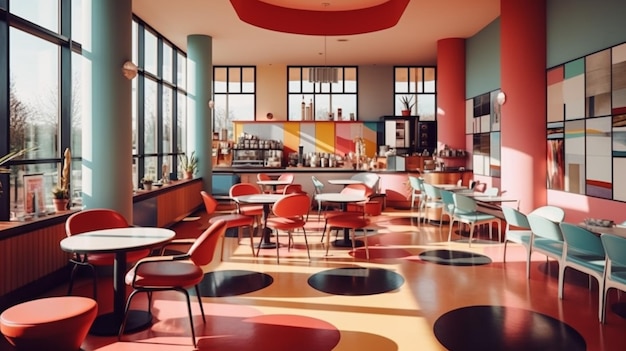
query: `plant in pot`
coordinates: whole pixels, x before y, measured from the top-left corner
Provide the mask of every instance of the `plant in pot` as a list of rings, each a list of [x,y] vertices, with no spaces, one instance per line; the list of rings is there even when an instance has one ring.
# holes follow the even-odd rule
[[[65,211],[68,207],[69,199],[69,192],[67,188],[62,185],[60,186],[56,185],[52,190],[53,199],[53,203],[57,212]]]
[[[148,175],[149,176],[144,176],[141,180],[142,185],[143,183],[143,189],[146,190],[151,190],[154,182],[154,178],[153,177]]]
[[[400,100],[403,105],[402,114],[404,116],[410,116],[411,114],[412,109],[415,104],[413,101],[414,96],[412,95],[401,96]]]
[[[184,179],[192,179],[197,169],[198,165],[198,159],[195,154],[195,151],[192,151],[190,155],[185,154],[179,156]]]

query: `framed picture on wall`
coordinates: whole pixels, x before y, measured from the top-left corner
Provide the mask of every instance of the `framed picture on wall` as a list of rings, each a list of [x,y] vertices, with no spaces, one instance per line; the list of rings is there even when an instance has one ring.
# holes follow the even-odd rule
[[[23,176],[24,188],[24,211],[26,214],[45,213],[46,209],[45,202],[45,186],[43,174],[29,174]]]

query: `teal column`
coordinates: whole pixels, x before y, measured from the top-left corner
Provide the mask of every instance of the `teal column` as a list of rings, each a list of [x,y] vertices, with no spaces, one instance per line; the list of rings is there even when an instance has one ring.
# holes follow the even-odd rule
[[[212,87],[213,77],[212,52],[212,37],[204,35],[190,35],[187,39],[187,65],[188,99],[187,152],[195,151],[198,157],[198,176],[203,178],[203,187],[207,192],[211,192],[212,186],[212,124],[211,111],[209,104],[213,97]]]
[[[132,92],[131,81],[125,78],[122,72],[123,62],[132,60],[132,0],[92,0],[92,28],[91,48],[83,47],[86,58],[91,66],[91,79],[92,101],[82,101],[83,105],[91,103],[91,114],[83,116],[82,127],[82,177],[83,201],[85,208],[109,208],[121,212],[128,221],[132,224],[133,194],[132,171]]]

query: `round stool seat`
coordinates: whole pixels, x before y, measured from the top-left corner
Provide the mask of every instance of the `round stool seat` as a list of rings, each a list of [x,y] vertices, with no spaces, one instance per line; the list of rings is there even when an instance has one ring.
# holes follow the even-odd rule
[[[0,331],[10,343],[18,350],[31,350],[78,351],[96,317],[98,308],[96,301],[90,298],[75,296],[62,296],[37,299],[18,304],[5,310],[0,316]]]

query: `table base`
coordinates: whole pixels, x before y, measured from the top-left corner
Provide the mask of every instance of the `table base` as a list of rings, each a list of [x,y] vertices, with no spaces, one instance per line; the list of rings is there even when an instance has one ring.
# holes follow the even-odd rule
[[[121,324],[121,319],[113,313],[106,313],[108,314],[98,315],[90,329],[89,334],[99,336],[114,336],[118,335]],[[146,311],[136,310],[130,310],[127,317],[124,334],[138,331],[148,328],[152,323],[152,314]]]
[[[352,240],[340,239],[336,239],[333,243],[334,246],[337,247],[347,247],[351,248],[352,246]],[[364,242],[361,240],[355,240],[354,247],[360,247],[364,246]]]
[[[262,242],[258,244],[261,249],[272,249],[276,248],[276,243],[274,242]]]

